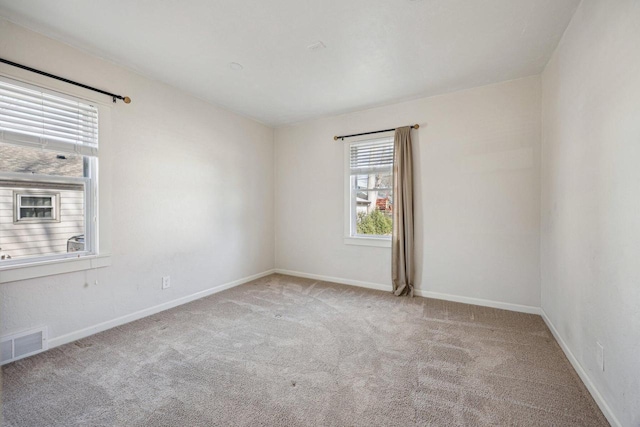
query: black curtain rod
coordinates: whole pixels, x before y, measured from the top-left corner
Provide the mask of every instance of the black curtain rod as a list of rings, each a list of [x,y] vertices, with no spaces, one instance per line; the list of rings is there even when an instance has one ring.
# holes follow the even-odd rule
[[[334,136],[334,140],[342,139],[359,136],[366,135],[381,133],[393,131],[397,130],[395,129],[397,128],[392,128],[390,129],[380,130],[374,131],[355,134],[340,136]],[[411,126],[409,126],[413,129],[418,129],[420,125],[416,124]]]
[[[115,103],[117,99],[124,101],[124,103],[129,104],[132,100],[127,96],[123,96],[112,93],[99,89],[80,83],[55,75],[39,70],[20,64],[1,58],[0,57],[0,62],[19,68],[38,74],[61,81],[84,88],[90,90],[106,95],[111,96],[114,103]]]

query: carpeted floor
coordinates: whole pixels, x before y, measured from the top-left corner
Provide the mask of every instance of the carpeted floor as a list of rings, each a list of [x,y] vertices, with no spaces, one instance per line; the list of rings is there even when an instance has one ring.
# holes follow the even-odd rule
[[[604,426],[608,424],[539,316],[422,298],[397,298],[388,293],[280,275],[273,275],[5,366],[3,370],[3,409],[5,426],[411,426],[415,425],[456,426],[518,425],[523,426]]]

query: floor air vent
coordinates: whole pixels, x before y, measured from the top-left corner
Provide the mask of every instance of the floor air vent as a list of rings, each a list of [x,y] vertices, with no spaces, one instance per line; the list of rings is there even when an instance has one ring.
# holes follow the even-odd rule
[[[0,338],[0,365],[2,365],[41,352],[48,348],[47,341],[47,328],[44,327]]]

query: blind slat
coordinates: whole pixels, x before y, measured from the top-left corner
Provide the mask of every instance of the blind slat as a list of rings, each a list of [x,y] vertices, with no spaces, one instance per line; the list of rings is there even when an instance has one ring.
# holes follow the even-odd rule
[[[71,133],[75,133],[89,137],[93,137],[93,129],[88,126],[74,126],[68,123],[53,121],[47,118],[40,117],[40,120],[36,120],[32,115],[27,115],[0,109],[0,121],[4,121],[27,125],[38,128],[49,129],[64,131]]]
[[[62,132],[52,129],[39,127],[27,124],[18,123],[14,121],[6,120],[0,115],[0,130],[4,130],[9,132],[34,136],[41,136],[47,138],[52,138],[74,144],[77,143],[82,143],[92,145],[94,138],[89,136],[67,132]]]
[[[368,153],[364,154],[360,153],[353,153],[352,160],[353,161],[368,161],[374,159],[393,157],[393,153]]]
[[[49,136],[44,136],[40,134],[35,135],[25,132],[15,132],[5,131],[0,128],[0,140],[12,144],[16,144],[25,146],[45,148],[51,150],[61,152],[74,153],[89,156],[98,156],[98,149],[95,145],[72,143]]]
[[[22,88],[19,86],[3,82],[3,85],[0,85],[0,96],[8,96],[12,99],[18,99],[37,104],[46,104],[60,109],[72,111],[82,111],[91,114],[94,110],[96,108],[88,104],[84,104],[77,101],[72,101],[65,98],[55,96],[45,93]]]
[[[58,110],[54,110],[49,107],[39,105],[13,101],[9,103],[5,101],[0,97],[0,108],[9,108],[14,111],[20,111],[29,114],[36,114],[58,120],[67,121],[74,123],[78,121],[82,122],[93,123],[97,122],[97,117],[86,115],[80,115]]]
[[[93,111],[88,111],[81,108],[74,108],[66,105],[53,103],[42,100],[38,100],[24,99],[0,93],[0,102],[10,108],[14,108],[14,106],[19,106],[33,109],[39,112],[54,112],[70,118],[87,120],[91,121],[97,119],[97,114]]]
[[[18,96],[12,96],[5,91],[4,94],[0,86],[0,101],[10,104],[17,104],[19,105],[30,106],[39,110],[50,110],[62,113],[66,113],[67,115],[75,117],[79,116],[96,117],[93,111],[80,106],[75,108],[66,104],[61,104],[44,99],[36,99]]]

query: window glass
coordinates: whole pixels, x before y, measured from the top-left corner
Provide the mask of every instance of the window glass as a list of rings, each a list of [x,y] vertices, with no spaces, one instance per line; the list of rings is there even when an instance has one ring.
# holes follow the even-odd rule
[[[7,144],[0,141],[0,172],[7,172],[74,177],[84,177],[86,173],[84,163],[84,156],[74,153],[60,152],[52,151],[38,147],[33,147]]]
[[[393,192],[393,139],[388,137],[383,139],[360,142],[351,144],[348,151],[349,155],[350,202],[349,211],[351,237],[390,237],[392,232]]]

